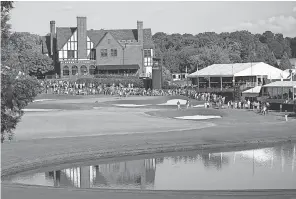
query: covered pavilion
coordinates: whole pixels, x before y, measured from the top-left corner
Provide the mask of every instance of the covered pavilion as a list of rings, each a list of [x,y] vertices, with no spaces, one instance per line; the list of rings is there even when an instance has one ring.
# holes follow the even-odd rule
[[[235,86],[239,86],[241,90],[244,90],[258,86],[261,86],[268,83],[273,81],[287,79],[289,75],[289,73],[272,66],[263,62],[257,62],[255,63],[244,63],[222,64],[214,64],[188,75],[188,78],[192,79],[193,85],[197,85],[198,88],[205,88],[211,90],[215,90],[226,91]]]
[[[266,97],[268,99],[275,102],[288,103],[294,103],[292,102],[296,100],[296,81],[277,81],[263,86],[262,95]]]

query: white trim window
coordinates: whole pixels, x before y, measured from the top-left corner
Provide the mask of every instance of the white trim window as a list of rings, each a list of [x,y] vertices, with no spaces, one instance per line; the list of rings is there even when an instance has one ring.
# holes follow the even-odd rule
[[[113,57],[117,57],[117,49],[111,49],[111,56]]]
[[[107,49],[102,49],[100,50],[101,56],[102,57],[108,57],[108,53]]]
[[[153,61],[152,56],[152,49],[144,49],[144,66],[152,66]]]

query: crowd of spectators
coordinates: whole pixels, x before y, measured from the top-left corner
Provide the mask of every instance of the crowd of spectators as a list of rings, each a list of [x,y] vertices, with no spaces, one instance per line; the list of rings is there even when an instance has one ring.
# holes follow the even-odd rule
[[[221,108],[226,107],[234,109],[257,109],[260,111],[266,108],[267,110],[267,105],[261,103],[257,101],[245,100],[234,101],[230,100],[226,102],[225,96],[222,96],[215,93],[199,93],[196,89],[192,88],[158,89],[147,89],[134,87],[133,83],[126,86],[120,84],[118,85],[113,84],[111,85],[102,84],[86,83],[81,83],[65,81],[53,80],[44,80],[39,82],[43,89],[43,93],[52,94],[80,95],[97,95],[99,94],[117,96],[121,97],[136,96],[178,96],[182,95],[205,103],[205,107],[216,107]]]

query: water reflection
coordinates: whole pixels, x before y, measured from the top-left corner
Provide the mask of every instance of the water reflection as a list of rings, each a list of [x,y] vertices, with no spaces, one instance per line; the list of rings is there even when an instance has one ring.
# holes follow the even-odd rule
[[[66,187],[89,188],[105,188],[126,189],[128,188],[137,189],[198,190],[203,189],[207,190],[224,189],[296,189],[296,174],[294,171],[296,156],[295,144],[288,144],[277,147],[251,150],[228,152],[212,153],[208,154],[200,153],[184,156],[169,156],[161,158],[155,158],[95,165],[70,168],[42,173],[38,173],[30,176],[20,176],[12,178],[11,181],[21,183],[44,185],[57,187],[61,186]]]

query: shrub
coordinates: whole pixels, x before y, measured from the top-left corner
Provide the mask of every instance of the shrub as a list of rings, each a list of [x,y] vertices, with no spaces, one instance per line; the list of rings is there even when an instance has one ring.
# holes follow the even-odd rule
[[[4,71],[1,75],[1,141],[2,143],[7,135],[10,140],[13,136],[12,130],[15,129],[17,124],[20,120],[23,114],[24,114],[22,109],[28,105],[28,103],[32,102],[33,100],[41,90],[41,87],[36,78],[34,78],[27,76],[22,76],[16,75],[15,71],[10,71],[6,73]]]

